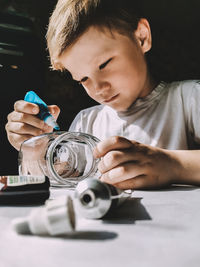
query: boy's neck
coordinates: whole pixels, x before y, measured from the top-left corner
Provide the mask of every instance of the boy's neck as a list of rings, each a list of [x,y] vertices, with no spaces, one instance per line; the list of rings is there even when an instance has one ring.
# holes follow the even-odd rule
[[[148,94],[146,95],[150,94],[159,84],[161,82],[155,79],[151,76],[150,77],[149,80],[150,78],[150,84],[149,82],[150,86],[150,89]]]
[[[143,94],[137,99],[141,99],[147,96],[148,95],[157,87],[160,82],[160,81],[155,80],[151,75],[148,75],[146,81],[145,86],[145,90],[144,88]]]

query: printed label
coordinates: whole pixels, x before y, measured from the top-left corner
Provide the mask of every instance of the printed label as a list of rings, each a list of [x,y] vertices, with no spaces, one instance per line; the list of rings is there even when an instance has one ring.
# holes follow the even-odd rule
[[[31,184],[40,184],[45,182],[45,176],[30,176],[32,175],[22,176],[24,175],[18,176],[18,175],[16,176],[7,176],[7,186],[19,186]]]

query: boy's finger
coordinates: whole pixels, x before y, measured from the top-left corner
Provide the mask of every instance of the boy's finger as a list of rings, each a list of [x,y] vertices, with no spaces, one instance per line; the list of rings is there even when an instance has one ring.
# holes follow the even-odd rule
[[[144,189],[144,188],[148,189],[152,188],[152,185],[149,183],[146,175],[142,175],[140,176],[123,181],[115,184],[113,185],[120,189],[124,190],[129,189],[137,190],[138,189],[142,189],[140,188]]]
[[[132,150],[130,149],[122,149],[124,150],[120,150],[114,151],[116,150],[110,151],[106,154],[106,155],[102,157],[98,165],[98,168],[101,173],[104,173],[119,165],[123,164],[127,162],[138,162],[138,165],[141,160],[141,155],[138,155],[138,153],[132,153]]]
[[[36,104],[28,102],[23,100],[20,100],[14,103],[14,109],[15,111],[29,114],[38,114],[39,110],[39,106]]]
[[[131,141],[123,137],[117,136],[112,136],[103,141],[99,142],[93,152],[95,158],[98,158],[103,156],[107,153],[112,150],[123,149],[131,147],[132,145]]]
[[[49,111],[53,116],[56,120],[57,119],[60,113],[60,108],[56,105],[49,105],[48,107]]]
[[[16,123],[9,123],[6,125],[6,129],[8,131],[6,132],[13,133],[24,135],[29,135],[36,136],[41,134],[44,133],[44,130],[33,126],[29,124],[18,122],[14,122]]]
[[[119,183],[126,180],[145,174],[145,170],[144,170],[143,166],[137,164],[133,162],[129,162],[122,165],[120,165],[103,174],[101,177],[101,179],[102,181],[110,184],[114,184]]]
[[[160,184],[157,179],[153,179],[153,177],[146,175],[143,174],[133,178],[122,181],[118,183],[117,183],[113,185],[123,190],[128,189],[161,189],[164,185]]]
[[[20,135],[22,134],[12,133],[12,132],[8,134],[8,139],[9,141],[12,145],[14,147],[19,151],[21,144],[26,140],[34,136],[28,134]]]
[[[27,124],[45,131],[49,129],[48,128],[44,121],[38,118],[37,116],[24,113],[16,112],[14,111],[8,115],[8,124],[9,130],[14,131],[15,131],[15,123],[20,123],[24,125]]]
[[[142,174],[135,177],[122,181],[121,181],[118,183],[112,185],[116,186],[116,187],[124,190],[125,189],[146,189],[144,190],[151,189],[162,189],[162,188],[167,186],[169,181],[163,182],[162,179],[157,179],[154,175]]]
[[[16,101],[14,105],[14,109],[17,113],[18,112],[29,114],[35,115],[38,114],[39,110],[39,106],[37,104],[28,102],[23,100],[18,100],[20,101]],[[56,105],[50,105],[49,107],[48,105],[49,112],[53,115],[56,120],[59,115],[60,111],[60,108]]]

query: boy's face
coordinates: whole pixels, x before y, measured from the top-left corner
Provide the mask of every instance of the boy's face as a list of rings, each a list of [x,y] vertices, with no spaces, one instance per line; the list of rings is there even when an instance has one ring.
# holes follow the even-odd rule
[[[107,105],[118,111],[126,111],[136,99],[146,96],[152,89],[153,85],[150,80],[144,55],[147,50],[144,45],[144,41],[140,41],[143,37],[143,32],[137,36],[134,40],[113,30],[112,33],[106,29],[103,31],[95,27],[91,26],[76,42],[61,55],[59,59],[62,65],[71,73],[73,78],[81,83],[90,97],[99,103]]]

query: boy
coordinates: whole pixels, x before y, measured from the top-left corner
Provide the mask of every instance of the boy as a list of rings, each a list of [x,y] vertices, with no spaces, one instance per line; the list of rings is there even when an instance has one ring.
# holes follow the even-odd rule
[[[123,189],[158,188],[174,183],[178,183],[200,185],[200,152],[197,148],[200,143],[200,110],[197,103],[200,98],[200,83],[196,81],[175,82],[170,84],[155,81],[151,76],[147,66],[145,55],[151,48],[151,31],[148,21],[144,18],[137,16],[132,1],[130,7],[128,1],[92,0],[59,0],[50,20],[47,35],[47,41],[52,67],[57,70],[66,70],[70,72],[73,78],[82,84],[88,95],[101,104],[79,112],[69,130],[86,132],[95,136],[102,140],[97,146],[94,152],[94,156],[101,159],[98,167],[102,175],[101,180]],[[14,106],[14,111],[8,115],[8,121],[6,128],[9,141],[17,150],[24,140],[33,136],[52,130],[35,116],[39,111],[38,106],[24,101],[17,101]],[[57,119],[59,112],[59,107],[49,105],[49,109]]]

